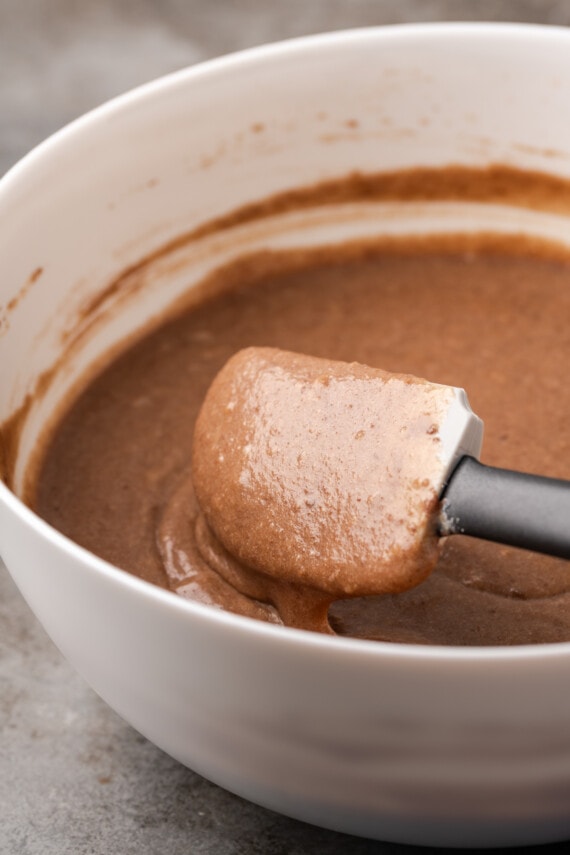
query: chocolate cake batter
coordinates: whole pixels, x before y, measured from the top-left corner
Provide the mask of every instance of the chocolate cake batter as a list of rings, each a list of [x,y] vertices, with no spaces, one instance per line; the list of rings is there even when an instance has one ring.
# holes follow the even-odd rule
[[[519,242],[482,237],[396,242],[303,254],[263,255],[227,272],[228,288],[205,289],[203,300],[136,344],[92,382],[59,424],[46,450],[32,502],[39,514],[74,540],[122,568],[192,599],[264,620],[354,636],[417,643],[472,645],[537,643],[570,640],[570,566],[564,561],[457,536],[445,541],[435,571],[408,593],[353,597],[327,605],[320,593],[313,598],[296,579],[280,582],[279,594],[259,567],[244,575],[237,559],[223,548],[197,508],[191,469],[192,436],[197,415],[211,381],[233,352],[250,345],[267,346],[427,377],[435,382],[466,388],[473,408],[485,421],[484,463],[570,479],[570,384],[566,383],[570,354],[570,263]]]

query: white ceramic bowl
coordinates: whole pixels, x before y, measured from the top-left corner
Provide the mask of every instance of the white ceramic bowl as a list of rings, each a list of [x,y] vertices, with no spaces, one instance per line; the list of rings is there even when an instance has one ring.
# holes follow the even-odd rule
[[[4,178],[0,190],[0,368],[0,422],[10,416],[74,338],[75,359],[59,372],[30,410],[18,452],[16,493],[42,426],[90,361],[166,308],[189,285],[218,263],[255,246],[321,243],[353,234],[488,228],[550,235],[569,242],[570,223],[565,216],[489,205],[364,205],[359,220],[346,208],[279,217],[190,242],[120,279],[120,286],[99,299],[112,279],[172,239],[225,212],[280,191],[358,170],[374,172],[417,165],[502,163],[570,175],[570,31],[523,26],[444,25],[352,31],[262,48],[195,67],[135,91],[95,111],[45,142]],[[325,637],[259,623],[185,601],[130,576],[76,546],[35,516],[4,485],[0,485],[0,551],[21,591],[62,652],[102,697],[138,730],[170,754],[220,785],[277,811],[333,829],[395,841],[446,846],[485,846],[545,842],[570,836],[567,797],[570,785],[570,644],[508,649],[457,649],[404,646]]]

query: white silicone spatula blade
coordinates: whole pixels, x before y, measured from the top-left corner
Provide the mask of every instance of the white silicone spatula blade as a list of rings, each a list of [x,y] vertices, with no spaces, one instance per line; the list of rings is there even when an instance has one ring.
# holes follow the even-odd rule
[[[481,452],[484,428],[482,421],[471,409],[465,389],[457,387],[451,387],[453,395],[443,418],[439,426],[439,435],[441,442],[442,470],[442,488],[461,459],[466,456],[478,459]]]

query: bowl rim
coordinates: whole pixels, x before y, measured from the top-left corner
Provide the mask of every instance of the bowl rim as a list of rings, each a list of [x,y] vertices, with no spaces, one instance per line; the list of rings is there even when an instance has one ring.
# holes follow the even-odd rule
[[[570,29],[560,26],[515,22],[428,22],[354,28],[303,36],[269,43],[216,57],[159,77],[108,100],[68,123],[34,147],[0,178],[0,208],[10,205],[12,194],[19,192],[20,183],[34,179],[34,170],[43,168],[44,159],[65,149],[100,124],[120,114],[127,108],[147,106],[167,92],[198,84],[206,78],[224,75],[237,67],[288,60],[297,53],[313,50],[353,47],[355,43],[370,43],[451,40],[463,36],[488,44],[490,40],[570,43]],[[106,577],[109,582],[131,591],[134,595],[189,619],[196,618],[253,636],[258,635],[268,642],[321,649],[323,655],[335,655],[340,652],[375,659],[461,663],[510,662],[566,657],[570,655],[570,642],[563,642],[509,646],[459,646],[407,644],[333,636],[268,623],[186,599],[133,575],[90,552],[54,528],[23,503],[0,478],[0,504],[57,549],[92,573]]]

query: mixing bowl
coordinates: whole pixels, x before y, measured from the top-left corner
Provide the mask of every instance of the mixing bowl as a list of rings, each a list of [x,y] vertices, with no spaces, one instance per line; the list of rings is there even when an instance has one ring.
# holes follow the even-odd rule
[[[570,644],[509,648],[420,647],[328,637],[257,622],[184,600],[121,571],[74,544],[37,517],[19,498],[43,429],[91,366],[162,316],[178,299],[219,265],[257,248],[320,245],[360,236],[480,230],[532,234],[570,244],[570,207],[484,198],[376,199],[275,206],[260,216],[266,198],[349,174],[447,166],[482,167],[497,163],[565,178],[570,175],[570,31],[515,25],[435,25],[343,32],[264,47],[198,66],[138,89],[94,111],[42,144],[7,175],[0,184],[0,405],[7,484],[0,484],[0,552],[24,597],[64,655],[109,705],[156,745],[209,779],[261,805],[325,827],[386,840],[442,846],[494,846],[553,841],[570,835],[567,798],[570,786]]]

